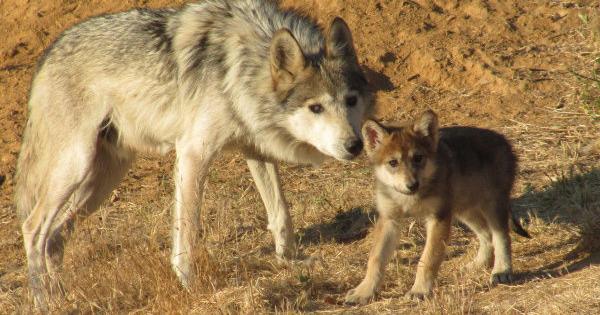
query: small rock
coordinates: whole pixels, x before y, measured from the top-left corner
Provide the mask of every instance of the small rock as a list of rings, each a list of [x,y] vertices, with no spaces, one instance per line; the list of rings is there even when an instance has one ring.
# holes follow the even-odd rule
[[[444,9],[439,6],[435,4],[433,4],[431,10],[432,8],[432,11],[438,14],[444,14]]]
[[[426,32],[427,31],[434,29],[436,26],[436,25],[432,23],[424,22],[423,24],[423,28]]]
[[[379,59],[382,63],[386,64],[388,63],[392,63],[396,61],[397,59],[397,58],[394,53],[388,52],[379,58]]]

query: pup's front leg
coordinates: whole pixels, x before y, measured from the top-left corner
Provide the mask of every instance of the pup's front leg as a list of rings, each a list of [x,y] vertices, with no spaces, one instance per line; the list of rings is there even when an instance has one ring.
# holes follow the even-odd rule
[[[375,233],[375,245],[370,253],[369,258],[366,275],[362,282],[355,288],[351,290],[347,293],[345,302],[349,304],[367,304],[373,297],[383,277],[386,266],[397,244],[397,222],[383,216],[376,222]]]
[[[412,299],[422,299],[431,293],[433,284],[438,272],[440,265],[444,258],[446,244],[449,238],[451,222],[451,216],[448,214],[442,217],[436,216],[429,217],[426,224],[427,236],[425,247],[417,268],[416,279],[411,289],[405,296]]]
[[[277,168],[275,164],[252,158],[247,158],[247,163],[257,188],[262,199],[268,214],[268,228],[273,233],[277,256],[284,258],[293,258],[296,253],[296,247],[294,238],[292,221],[287,204],[282,192]]]

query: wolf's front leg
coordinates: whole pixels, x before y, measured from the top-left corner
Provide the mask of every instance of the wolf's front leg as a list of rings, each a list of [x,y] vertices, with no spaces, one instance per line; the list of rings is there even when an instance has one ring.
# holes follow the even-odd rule
[[[251,158],[247,158],[247,163],[257,188],[262,199],[268,214],[268,228],[273,233],[277,255],[286,258],[292,258],[296,253],[296,249],[291,218],[286,201],[281,190],[277,166],[273,163]]]
[[[425,247],[417,267],[416,279],[411,289],[406,295],[408,298],[417,299],[421,299],[430,294],[440,266],[445,256],[445,250],[446,244],[449,238],[451,222],[451,216],[447,215],[441,218],[436,216],[427,219],[426,227],[427,233],[427,237]]]
[[[172,231],[173,243],[171,261],[172,267],[180,281],[185,288],[189,289],[195,278],[194,270],[192,266],[194,259],[193,253],[199,239],[200,227],[200,210],[204,184],[210,163],[215,151],[207,148],[200,149],[191,146],[187,143],[177,144],[177,158],[175,174],[175,205]]]
[[[375,231],[375,245],[370,252],[366,274],[364,279],[356,288],[349,291],[346,296],[346,303],[351,304],[366,304],[371,300],[383,277],[386,266],[397,244],[397,224],[394,220],[381,216],[376,224]]]

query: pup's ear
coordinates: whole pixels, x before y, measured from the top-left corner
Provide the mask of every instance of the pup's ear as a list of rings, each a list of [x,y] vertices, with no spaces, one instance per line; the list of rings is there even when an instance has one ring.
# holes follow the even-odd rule
[[[384,138],[389,135],[388,131],[378,123],[373,120],[368,120],[363,124],[362,131],[362,135],[364,140],[365,146],[365,150],[368,156],[372,156],[373,153],[378,150]]]
[[[332,58],[346,58],[358,63],[350,29],[344,20],[337,16],[332,22],[329,28],[326,43],[326,56]]]
[[[424,137],[428,137],[433,140],[434,148],[437,144],[438,138],[438,119],[436,114],[431,110],[427,110],[414,122],[413,129],[416,133]]]
[[[306,66],[306,59],[299,44],[296,39],[288,29],[281,29],[275,33],[271,41],[270,54],[270,61],[272,78],[276,88],[279,83],[284,84],[291,84]]]

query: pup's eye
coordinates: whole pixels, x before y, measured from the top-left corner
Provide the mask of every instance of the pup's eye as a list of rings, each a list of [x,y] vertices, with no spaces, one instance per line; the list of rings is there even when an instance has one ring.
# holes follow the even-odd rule
[[[354,107],[356,105],[357,101],[358,100],[356,96],[348,96],[345,98],[346,106],[349,107]]]
[[[310,105],[309,108],[313,113],[318,114],[324,111],[324,109],[322,105],[320,104],[312,104],[314,105]]]
[[[391,160],[390,161],[389,159],[388,164],[393,168],[397,167],[399,163],[398,164],[398,160],[394,159]]]
[[[417,164],[421,164],[421,161],[422,163],[424,157],[422,156],[424,155],[419,154],[415,154],[413,157],[413,163]]]

